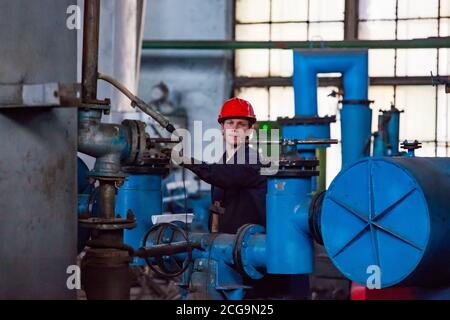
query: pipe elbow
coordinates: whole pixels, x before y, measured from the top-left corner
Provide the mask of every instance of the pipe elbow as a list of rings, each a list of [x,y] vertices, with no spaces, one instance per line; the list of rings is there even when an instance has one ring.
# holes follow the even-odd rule
[[[111,157],[113,156],[121,158],[126,157],[130,147],[128,134],[128,130],[122,125],[117,124],[101,123],[101,111],[93,110],[79,112],[78,137],[78,150],[81,152],[96,158]]]

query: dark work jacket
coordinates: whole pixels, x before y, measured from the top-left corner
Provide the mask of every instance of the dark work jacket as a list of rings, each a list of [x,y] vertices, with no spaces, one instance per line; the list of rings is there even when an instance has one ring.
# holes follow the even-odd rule
[[[245,161],[243,149],[238,149],[232,158],[226,163],[226,152],[223,156],[222,163],[207,164],[207,163],[188,165],[184,165],[195,173],[201,179],[208,183],[212,186],[212,202],[219,201],[225,212],[219,216],[219,232],[224,233],[234,234],[240,226],[249,223],[265,226],[267,178],[259,173],[261,165],[259,156],[257,151],[246,144],[239,148],[245,148]]]

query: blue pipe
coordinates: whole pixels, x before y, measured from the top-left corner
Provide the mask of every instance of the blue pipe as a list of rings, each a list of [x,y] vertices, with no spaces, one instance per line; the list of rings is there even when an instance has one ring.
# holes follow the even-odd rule
[[[395,156],[399,155],[399,129],[400,115],[400,111],[396,110],[393,111],[389,113],[391,117],[389,121],[387,131],[388,129],[388,142],[390,146],[390,148],[388,156]]]
[[[124,242],[135,249],[140,248],[145,234],[152,225],[151,218],[154,215],[158,215],[162,213],[161,175],[157,174],[143,174],[129,173],[129,175],[120,189],[119,187],[116,204],[116,211],[122,217],[126,217],[129,208],[135,216],[137,226],[133,229],[125,230],[124,235]],[[145,260],[135,257],[133,261],[132,265],[145,265]]]
[[[355,103],[355,101],[367,101],[368,97],[368,50],[346,50],[323,49],[317,50],[294,51],[294,64],[293,85],[295,89],[295,116],[317,116],[317,73],[339,72],[343,74],[343,84],[344,94],[343,101],[349,101],[353,103],[344,103],[341,110],[342,161],[344,167],[362,157],[369,155],[370,150],[371,122],[372,112],[368,105]]]
[[[267,204],[267,235],[266,239],[267,263],[267,272],[273,274],[304,274],[313,272],[313,246],[312,241],[309,235],[309,229],[307,223],[308,217],[307,213],[304,209],[309,207],[309,195],[311,191],[311,178],[283,178],[277,177],[268,179]]]

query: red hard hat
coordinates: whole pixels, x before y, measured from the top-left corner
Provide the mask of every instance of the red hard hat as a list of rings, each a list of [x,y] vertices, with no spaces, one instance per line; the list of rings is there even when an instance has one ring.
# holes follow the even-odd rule
[[[223,123],[226,119],[233,118],[244,118],[249,120],[252,124],[256,121],[256,117],[252,105],[247,101],[243,99],[234,97],[224,102],[220,113],[218,117],[218,122]]]

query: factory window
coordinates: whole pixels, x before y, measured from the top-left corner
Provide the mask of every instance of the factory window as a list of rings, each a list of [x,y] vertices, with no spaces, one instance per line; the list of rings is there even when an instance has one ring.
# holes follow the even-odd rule
[[[312,40],[320,42],[322,40],[344,40],[344,0],[329,1],[325,0],[236,0],[236,15],[235,36],[236,40],[245,41],[299,41]],[[235,51],[235,72],[236,76],[255,77],[284,76],[292,76],[292,50],[270,49],[244,49]],[[272,97],[277,93],[267,93],[265,94]]]
[[[416,153],[423,155],[449,156],[449,96],[445,94],[443,86],[432,87],[430,74],[445,76],[450,74],[450,49],[378,49],[369,51],[369,76],[378,80],[378,84],[369,87],[369,99],[374,100],[373,111],[373,129],[376,130],[378,109],[388,109],[392,103],[403,110],[400,134],[400,139],[420,139],[423,143],[423,148]],[[236,40],[258,40],[262,41],[303,40],[344,40],[344,21],[345,1],[305,0],[236,0],[236,19],[235,34]],[[421,0],[359,0],[358,25],[358,38],[373,40],[395,40],[432,37],[450,37],[450,1],[438,0],[430,0],[425,3]],[[235,59],[235,79],[267,79],[264,83],[254,87],[247,85],[241,86],[237,85],[235,94],[253,101],[257,109],[258,118],[274,120],[279,116],[292,116],[294,112],[293,89],[286,80],[281,84],[271,83],[272,80],[289,79],[292,75],[292,50],[262,49],[256,50],[236,50]],[[327,96],[332,89],[320,87],[319,92],[319,113],[324,109],[323,105],[332,104],[337,108],[337,100]],[[421,85],[409,83],[405,86],[398,82],[402,79],[418,79]],[[389,82],[383,86],[383,81]]]
[[[444,77],[450,75],[450,49],[370,49],[369,54],[369,75],[373,84],[369,88],[369,99],[374,100],[372,130],[377,131],[378,110],[389,108],[392,103],[405,112],[401,116],[400,139],[419,139],[424,146],[415,153],[420,156],[450,156],[450,94],[446,94],[442,84],[432,88],[430,73]],[[345,14],[345,0],[334,1],[318,0],[236,0],[235,39],[241,41],[299,41],[314,40],[319,46],[321,40],[344,40]],[[450,1],[446,0],[359,0],[357,19],[358,38],[370,40],[396,40],[433,37],[450,37]],[[235,50],[235,94],[253,102],[259,120],[274,120],[280,116],[294,116],[294,98],[293,89],[290,85],[293,70],[292,57],[292,50],[262,49],[254,50]],[[318,90],[318,101],[319,115],[337,114],[337,122],[331,125],[331,136],[340,140],[340,123],[338,109],[338,98],[328,97],[329,93],[338,88],[321,86]],[[327,182],[329,183],[340,168],[340,144],[328,147],[327,156],[336,160],[327,162]],[[319,75],[320,76],[335,77],[340,76],[335,74]]]

